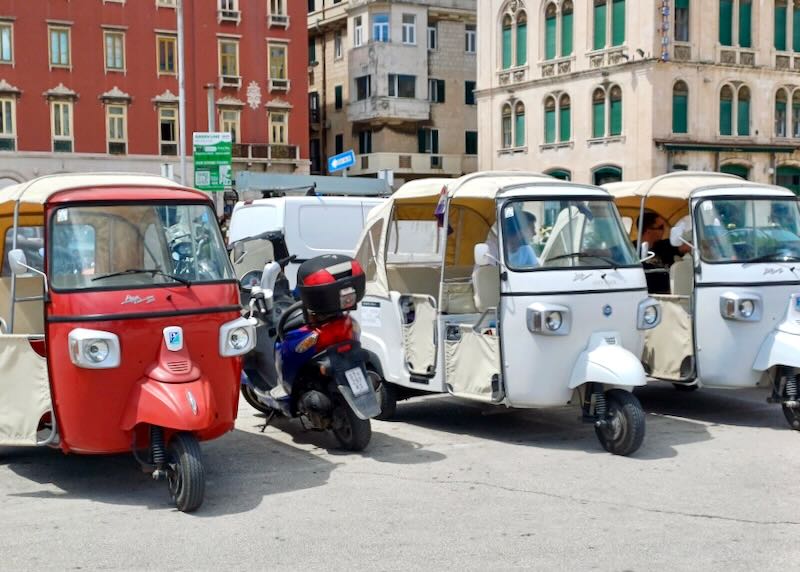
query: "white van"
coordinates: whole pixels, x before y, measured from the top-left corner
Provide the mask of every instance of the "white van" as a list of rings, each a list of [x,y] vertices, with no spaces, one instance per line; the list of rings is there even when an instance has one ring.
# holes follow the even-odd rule
[[[384,202],[385,198],[365,197],[317,196],[290,196],[238,202],[233,211],[228,234],[229,245],[248,238],[270,233],[282,234],[289,254],[298,258],[286,268],[291,288],[295,287],[297,269],[302,262],[323,254],[335,253],[353,256],[360,235],[371,210]],[[239,257],[240,263],[236,269],[240,279],[246,272],[262,269],[266,260],[254,260],[250,257]]]

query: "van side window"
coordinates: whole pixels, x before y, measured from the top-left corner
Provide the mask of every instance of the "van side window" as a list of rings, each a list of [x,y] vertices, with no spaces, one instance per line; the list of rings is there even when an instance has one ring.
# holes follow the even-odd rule
[[[44,227],[40,226],[32,226],[28,227],[18,227],[17,238],[17,248],[20,249],[25,253],[28,265],[41,271],[43,270],[44,246]],[[8,262],[8,255],[13,246],[13,226],[6,231],[4,246],[2,266],[2,276],[11,276],[11,271]]]

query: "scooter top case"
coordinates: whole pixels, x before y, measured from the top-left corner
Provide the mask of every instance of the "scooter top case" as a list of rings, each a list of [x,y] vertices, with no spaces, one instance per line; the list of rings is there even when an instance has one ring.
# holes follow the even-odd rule
[[[338,254],[321,255],[305,262],[298,269],[298,289],[307,315],[311,318],[338,314],[356,309],[358,303],[365,295],[366,277],[360,264],[349,256]]]

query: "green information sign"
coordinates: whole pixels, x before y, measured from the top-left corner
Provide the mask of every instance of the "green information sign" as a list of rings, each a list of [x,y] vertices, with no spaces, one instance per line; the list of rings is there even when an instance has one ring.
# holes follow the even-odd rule
[[[194,179],[194,186],[198,189],[206,191],[223,191],[232,187],[232,137],[230,132],[222,133],[206,132],[206,133],[193,133]]]

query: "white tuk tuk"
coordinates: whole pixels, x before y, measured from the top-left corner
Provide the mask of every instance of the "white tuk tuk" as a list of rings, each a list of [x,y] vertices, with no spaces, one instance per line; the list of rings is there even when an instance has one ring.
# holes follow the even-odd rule
[[[644,273],[609,194],[600,188],[563,182],[540,174],[485,172],[460,178],[412,181],[398,190],[386,204],[372,211],[356,255],[367,275],[366,295],[359,310],[363,347],[369,352],[368,365],[379,384],[383,419],[393,416],[397,400],[423,394],[444,393],[471,400],[517,408],[541,408],[580,404],[585,420],[594,423],[599,440],[608,451],[625,456],[639,449],[645,432],[644,412],[631,390],[647,382],[640,360],[645,330],[659,323],[659,305],[648,297]]]
[[[632,236],[642,236],[645,216],[665,222],[664,231],[682,222],[687,232],[672,232],[672,243],[683,251],[657,268],[648,271],[651,293],[661,304],[663,316],[660,324],[647,333],[643,361],[650,377],[672,383],[679,389],[690,391],[699,387],[740,388],[763,386],[771,388],[770,402],[781,403],[789,425],[800,431],[798,372],[800,365],[800,204],[797,197],[785,188],[753,183],[722,173],[676,172],[647,181],[607,184],[623,216],[639,222],[632,227]],[[639,250],[665,251],[641,240]],[[668,273],[663,290],[654,275]]]

